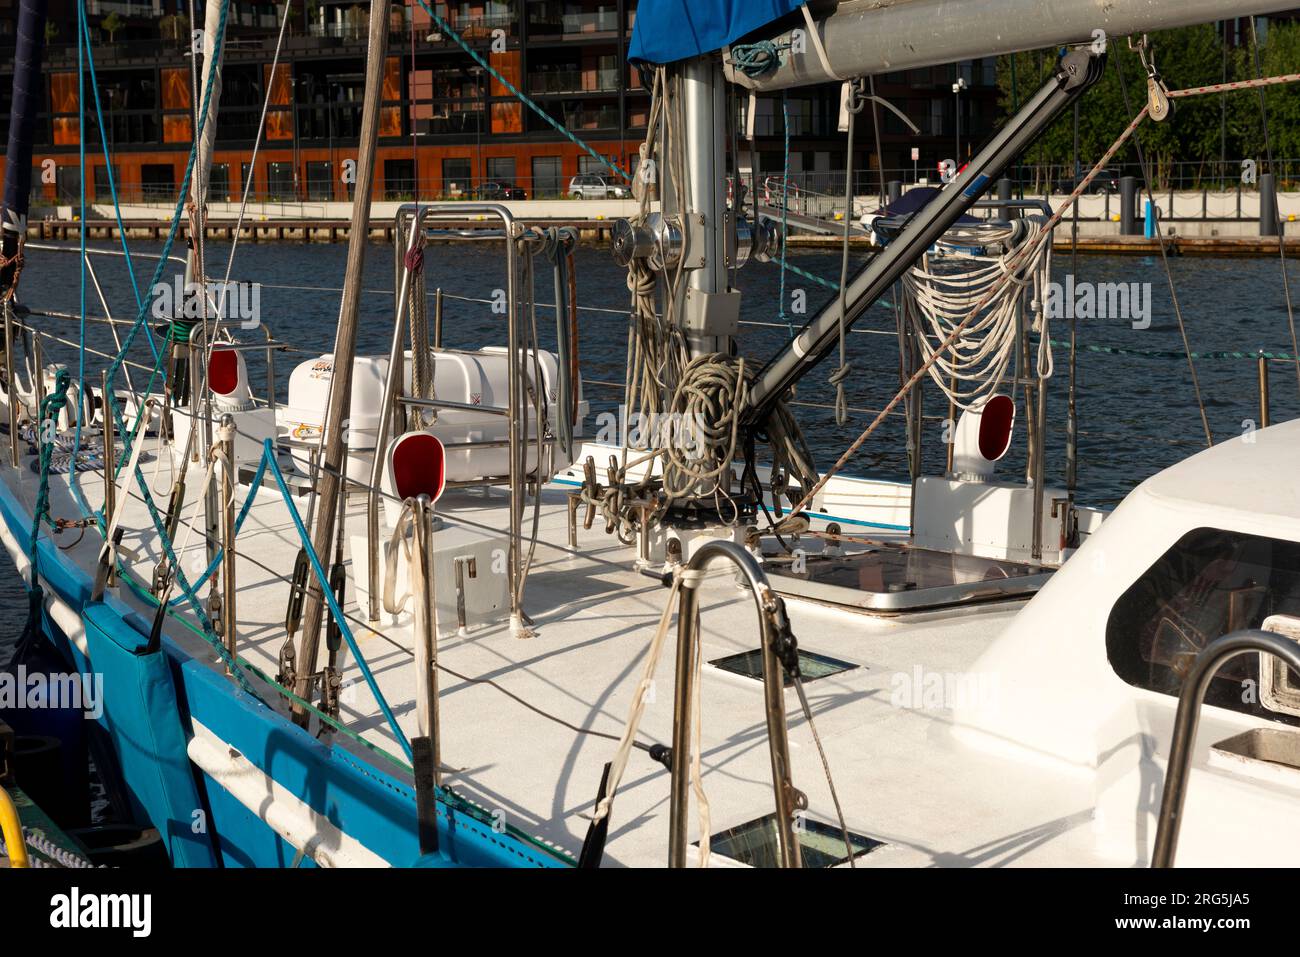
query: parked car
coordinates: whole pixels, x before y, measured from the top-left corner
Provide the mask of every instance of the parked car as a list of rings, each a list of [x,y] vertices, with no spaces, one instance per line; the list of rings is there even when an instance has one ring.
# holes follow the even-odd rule
[[[579,199],[628,198],[632,195],[629,187],[602,174],[581,174],[571,179],[567,193],[570,198]]]
[[[476,191],[477,198],[487,201],[522,200],[527,198],[526,192],[523,188],[509,183],[498,181],[489,181],[482,184]]]
[[[1094,195],[1104,195],[1110,193],[1119,194],[1119,174],[1109,169],[1101,169],[1089,186],[1088,191]],[[1081,171],[1075,178],[1059,180],[1055,185],[1055,192],[1062,194],[1072,193],[1076,187],[1082,180],[1085,174]]]

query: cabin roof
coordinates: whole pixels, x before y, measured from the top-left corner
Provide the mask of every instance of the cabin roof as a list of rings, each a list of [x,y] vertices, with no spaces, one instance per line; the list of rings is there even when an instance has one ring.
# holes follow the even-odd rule
[[[1226,515],[1234,513],[1251,516],[1256,522],[1261,519],[1277,520],[1277,534],[1300,540],[1300,418],[1266,428],[1253,431],[1219,443],[1164,470],[1142,484],[1137,492],[1166,504],[1204,512],[1205,524],[1220,525]]]

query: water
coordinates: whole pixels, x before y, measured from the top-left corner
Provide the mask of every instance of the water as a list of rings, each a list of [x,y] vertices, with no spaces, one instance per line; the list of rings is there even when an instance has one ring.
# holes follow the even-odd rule
[[[1163,265],[1151,257],[1079,256],[1076,282],[1151,282],[1152,322],[1144,331],[1121,319],[1078,320],[1079,488],[1083,503],[1112,504],[1145,478],[1203,447],[1203,432],[1185,360],[1083,352],[1087,345],[1182,353],[1182,345]],[[1175,258],[1170,266],[1192,349],[1292,352],[1278,259]],[[345,245],[241,245],[232,279],[262,282],[261,311],[276,338],[317,354],[333,347],[346,250]],[[1244,421],[1258,418],[1255,362],[1249,360],[1208,360],[1196,363],[1207,414],[1216,441],[1242,433]],[[504,262],[498,242],[429,246],[426,257],[428,287],[441,286],[447,294],[486,298],[505,285]],[[898,388],[897,348],[892,336],[853,334],[848,339],[854,374],[848,392],[852,406],[879,410]],[[80,282],[76,256],[30,251],[21,289],[23,302],[58,311],[79,313]],[[368,251],[364,285],[390,294],[363,297],[358,347],[362,353],[387,353],[392,321],[393,258],[389,247],[374,244]],[[582,312],[580,347],[585,377],[622,383],[625,369],[626,322],[623,315]],[[601,247],[583,247],[577,253],[579,301],[583,305],[625,310],[628,299],[624,273]],[[445,300],[445,345],[472,347],[504,341],[504,319],[486,304]],[[872,418],[858,413],[840,427],[829,409],[799,408],[797,414],[821,468],[829,466]],[[844,471],[888,478],[906,478],[902,419],[894,416],[881,427]],[[778,323],[779,266],[752,263],[740,272],[744,320]],[[1046,474],[1050,483],[1064,483],[1064,418],[1067,390],[1067,353],[1059,347],[1048,397],[1050,432]],[[123,259],[95,260],[110,304],[119,318],[134,316],[134,302]],[[1295,365],[1272,362],[1273,421],[1300,415]],[[17,636],[25,604],[21,584],[11,572],[0,575],[0,602],[17,612],[0,623],[0,648]],[[785,328],[745,327],[742,352],[761,364],[788,336]],[[835,251],[791,252],[790,261],[820,276],[838,278],[839,258]],[[799,401],[830,404],[834,394],[826,381],[833,359],[816,369],[799,385]],[[945,454],[938,421],[929,423],[922,441],[925,467],[930,475],[943,471]],[[790,274],[786,294],[804,291],[810,316],[833,294],[827,289]],[[1000,469],[1008,478],[1024,474],[1023,432]],[[589,384],[586,393],[596,412],[617,406],[616,392]],[[858,328],[893,330],[893,311],[876,306]],[[278,392],[283,400],[291,369],[306,356],[277,357]],[[223,274],[229,247],[212,243],[207,250],[210,273]],[[946,416],[946,401],[934,388],[926,396],[926,415]],[[90,345],[113,352],[106,329],[92,326],[87,337]],[[48,327],[75,341],[77,322],[48,318]],[[548,270],[538,270],[538,299],[551,302],[552,286]],[[1062,281],[1070,266],[1069,255],[1056,255],[1053,276]],[[264,383],[264,368],[256,355],[249,355],[253,383]],[[148,284],[154,264],[140,259],[136,266],[142,288]],[[539,315],[543,344],[554,341],[553,320]],[[51,358],[76,363],[75,350],[50,348]],[[142,362],[150,357],[142,335],[131,354]],[[1068,322],[1056,319],[1051,336],[1068,339]],[[93,287],[87,286],[92,315],[99,313]],[[1291,284],[1300,290],[1300,267],[1292,267]],[[133,243],[132,250],[156,252],[149,244]],[[248,341],[260,340],[261,331],[244,333]],[[789,316],[796,328],[807,316]]]

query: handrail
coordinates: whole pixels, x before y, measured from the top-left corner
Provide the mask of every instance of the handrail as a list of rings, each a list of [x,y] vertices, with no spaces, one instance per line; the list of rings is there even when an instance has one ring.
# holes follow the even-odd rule
[[[0,786],[0,831],[3,835],[11,868],[30,868],[30,864],[20,818],[15,804],[6,790]]]
[[[1211,642],[1201,651],[1183,683],[1176,714],[1152,858],[1151,867],[1168,868],[1173,866],[1181,824],[1192,750],[1199,721],[1201,707],[1210,682],[1227,661],[1240,655],[1255,652],[1273,655],[1295,670],[1300,672],[1300,645],[1282,635],[1257,629],[1247,629],[1230,633]]]
[[[687,563],[679,598],[671,772],[669,867],[685,866],[689,791],[688,773],[691,750],[690,687],[694,672],[693,659],[699,639],[698,576],[713,558],[722,557],[730,560],[747,580],[759,611],[764,698],[776,815],[776,824],[781,867],[802,867],[800,846],[794,835],[793,816],[800,798],[791,781],[788,735],[784,703],[784,674],[777,654],[775,620],[785,618],[780,611],[781,599],[773,592],[759,563],[746,549],[728,540],[713,540],[700,545]]]

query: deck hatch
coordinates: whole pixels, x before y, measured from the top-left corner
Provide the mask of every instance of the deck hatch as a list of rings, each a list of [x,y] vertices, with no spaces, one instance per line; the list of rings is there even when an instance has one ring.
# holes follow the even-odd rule
[[[773,588],[781,594],[877,613],[902,613],[982,602],[1024,599],[1039,590],[1054,570],[1048,567],[1007,560],[985,558],[883,542],[863,551],[830,557],[815,554],[807,556],[798,571],[792,561],[773,556],[763,562]]]
[[[776,817],[774,812],[710,836],[711,853],[719,854],[755,868],[773,868],[778,866]],[[822,869],[848,863],[843,835],[838,827],[804,816],[796,831],[804,868]],[[886,843],[849,831],[849,840],[854,849],[852,856],[856,859],[880,847]]]
[[[822,678],[856,669],[859,665],[800,649],[798,653],[801,674],[805,684]],[[762,654],[760,649],[753,649],[709,661],[709,664],[722,670],[757,680],[762,681]],[[784,676],[783,685],[788,688],[793,685],[792,679],[788,676]]]

